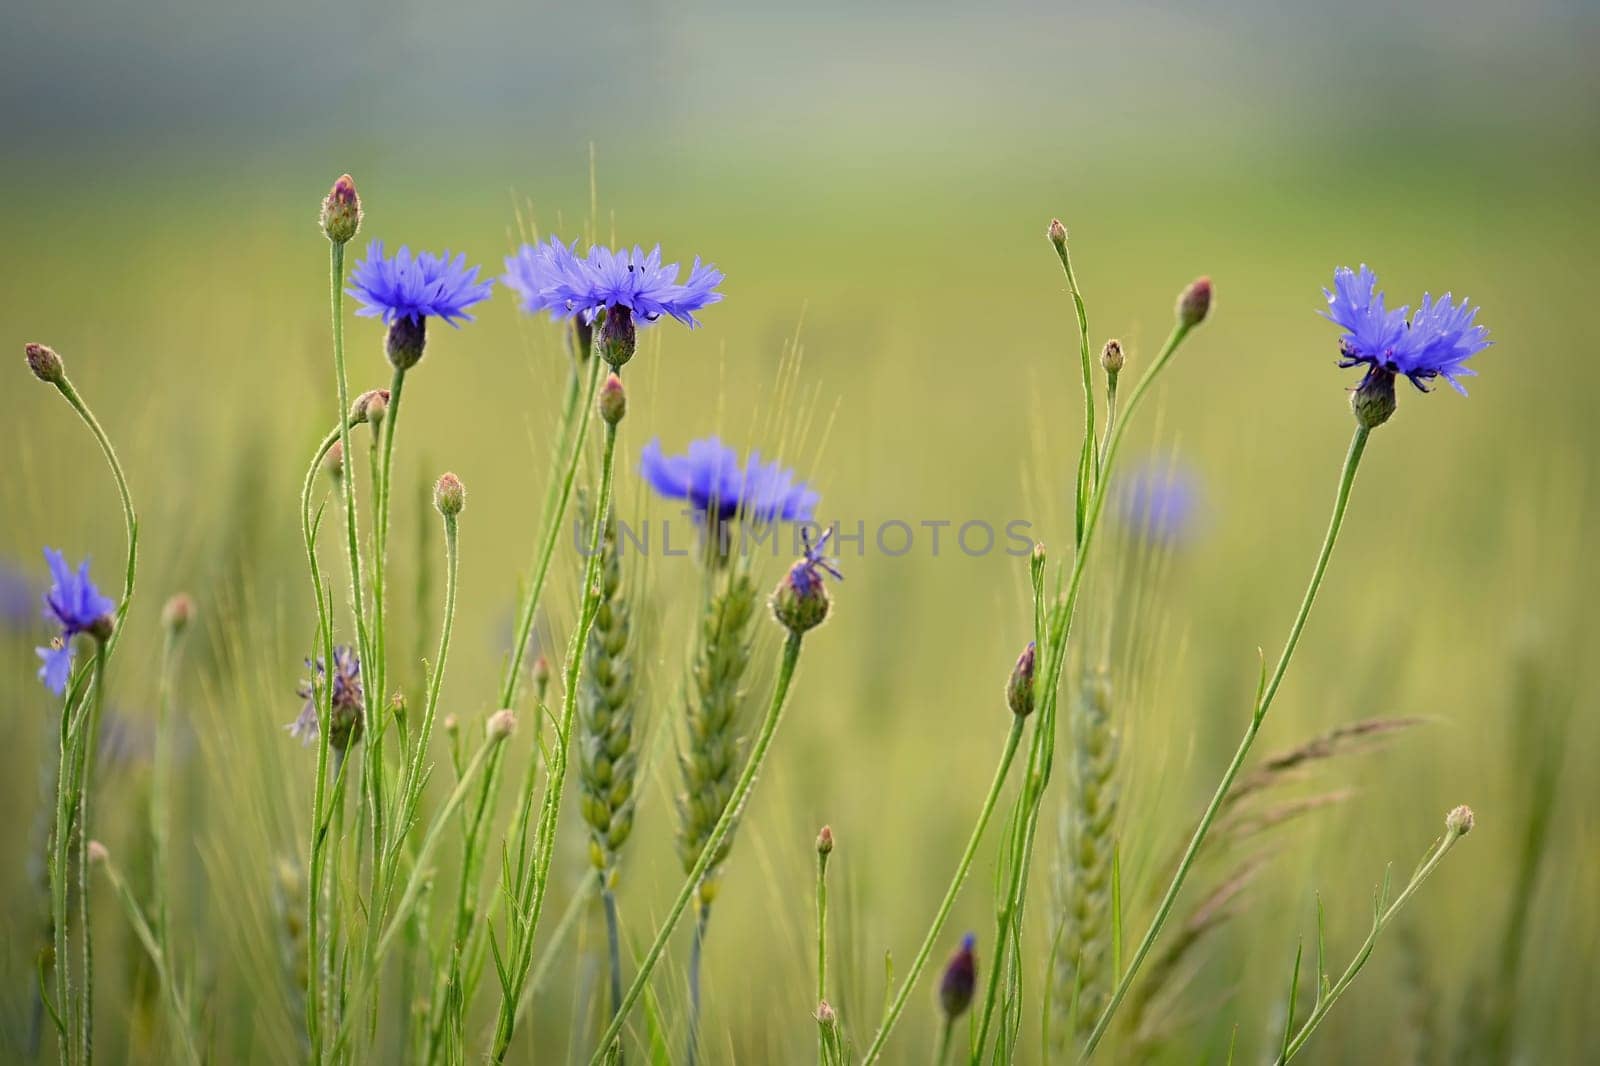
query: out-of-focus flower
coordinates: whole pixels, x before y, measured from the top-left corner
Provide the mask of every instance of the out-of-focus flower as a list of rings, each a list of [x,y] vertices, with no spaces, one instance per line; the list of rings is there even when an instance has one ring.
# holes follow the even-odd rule
[[[725,522],[736,517],[760,523],[809,520],[820,497],[806,482],[796,482],[794,472],[777,462],[763,463],[758,452],[753,452],[742,465],[736,452],[714,437],[692,441],[683,455],[665,455],[657,438],[644,447],[641,458],[641,470],[648,483],[664,498],[686,500],[701,521],[710,518]]]
[[[337,645],[333,652],[334,668],[332,672],[332,711],[329,744],[342,752],[359,734],[364,706],[360,659],[353,648]],[[305,702],[300,715],[287,727],[289,734],[309,746],[317,737],[319,728],[317,702],[330,674],[321,656],[305,660],[313,675],[303,680],[297,685],[297,693]]]
[[[50,691],[59,696],[63,693],[71,672],[73,657],[72,640],[78,635],[88,633],[103,635],[108,633],[115,602],[100,593],[89,577],[89,560],[85,558],[75,574],[59,551],[46,547],[44,554],[52,573],[53,584],[43,597],[45,618],[59,625],[60,633],[49,645],[36,649],[43,662],[38,675]]]

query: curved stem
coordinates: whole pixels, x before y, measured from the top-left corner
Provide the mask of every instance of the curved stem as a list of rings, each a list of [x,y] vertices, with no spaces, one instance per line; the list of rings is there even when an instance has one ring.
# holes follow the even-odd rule
[[[1149,926],[1085,1044],[1080,1061],[1088,1061],[1103,1038],[1118,1007],[1131,986],[1175,904],[1178,895],[1211,826],[1243,764],[1286,673],[1323,580],[1345,516],[1356,473],[1371,430],[1358,426],[1352,439],[1339,480],[1332,515],[1307,588],[1270,681],[1262,688],[1243,738],[1198,825]]]
[[[125,474],[107,434],[64,373],[55,384],[58,390],[93,434],[114,476],[122,508],[128,547],[123,596],[116,612],[117,625],[111,640],[113,648],[130,604],[135,582],[138,532],[138,524]]]
[[[1277,1060],[1278,1066],[1283,1066],[1301,1050],[1335,1003],[1350,986],[1372,953],[1380,933],[1433,871],[1463,834],[1451,828],[1426,862],[1414,875],[1406,887],[1390,906],[1375,914],[1373,927],[1358,953],[1338,980],[1323,994],[1320,989],[1317,1003],[1311,1014]]]
[[[786,639],[770,705],[746,764],[722,813],[707,839],[695,864],[686,877],[675,900],[625,995],[620,1010],[601,1038],[590,1066],[604,1062],[609,1049],[619,1038],[628,1013],[643,991],[672,934],[746,802],[780,724],[801,648],[802,636],[791,632]]]
[[[924,969],[961,888],[965,881],[1014,759],[1027,719],[1015,714],[997,769],[971,835],[940,905],[901,986],[863,1058],[863,1065],[875,1062],[881,1053],[889,1035],[905,1007]]]

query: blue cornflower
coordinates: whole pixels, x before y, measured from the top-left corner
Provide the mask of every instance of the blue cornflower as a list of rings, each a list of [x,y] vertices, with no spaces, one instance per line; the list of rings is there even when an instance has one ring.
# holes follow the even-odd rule
[[[1323,315],[1346,330],[1340,340],[1341,367],[1367,366],[1363,387],[1376,377],[1403,375],[1419,390],[1428,391],[1426,382],[1441,376],[1463,395],[1467,393],[1458,378],[1476,374],[1464,362],[1490,345],[1485,327],[1473,324],[1478,310],[1465,299],[1455,306],[1448,292],[1436,302],[1426,293],[1415,313],[1406,318],[1409,307],[1387,310],[1374,273],[1363,264],[1357,272],[1344,267],[1336,270],[1334,290],[1324,290],[1330,308]]]
[[[553,238],[536,245],[523,244],[516,254],[507,258],[504,282],[520,294],[523,309],[529,313],[548,312],[555,320],[577,316],[591,324],[599,311],[625,307],[634,319],[649,323],[666,314],[692,327],[698,324],[692,313],[724,299],[716,289],[725,275],[696,257],[684,282],[678,282],[679,264],[662,264],[659,244],[648,255],[640,248],[616,250],[592,245],[582,259],[576,254],[577,242],[569,246]]]
[[[46,548],[44,554],[52,574],[53,584],[43,597],[45,619],[60,625],[61,633],[48,645],[35,650],[44,663],[37,674],[51,692],[60,696],[65,690],[73,662],[72,638],[85,633],[104,635],[108,630],[116,603],[100,593],[89,577],[89,561],[86,557],[74,574],[62,554],[54,549]]]
[[[1195,530],[1201,508],[1202,493],[1199,477],[1194,470],[1169,458],[1152,458],[1135,467],[1116,490],[1114,502],[1120,524],[1133,535],[1159,543],[1176,543],[1188,540]]]
[[[392,257],[386,257],[383,242],[375,239],[369,244],[366,257],[352,269],[348,293],[365,305],[356,313],[365,317],[379,318],[389,326],[403,319],[419,325],[425,317],[438,317],[454,326],[460,320],[473,320],[466,308],[489,298],[493,281],[478,282],[479,267],[466,268],[465,254],[458,254],[452,259],[448,251],[439,256],[428,252],[412,253],[405,245]]]
[[[333,649],[332,724],[329,741],[336,750],[345,750],[353,736],[359,734],[364,706],[364,696],[360,661],[354,649],[340,645]],[[298,683],[297,693],[305,702],[300,715],[286,728],[291,735],[308,745],[314,741],[319,731],[317,701],[328,676],[328,671],[322,656],[304,660],[313,676]]]
[[[687,500],[699,521],[711,520],[720,525],[736,517],[757,523],[810,520],[820,496],[804,482],[795,483],[795,473],[778,462],[762,463],[759,452],[753,452],[742,466],[736,453],[714,436],[690,442],[685,455],[669,456],[663,454],[658,438],[648,443],[641,454],[641,471],[648,482],[662,497]]]

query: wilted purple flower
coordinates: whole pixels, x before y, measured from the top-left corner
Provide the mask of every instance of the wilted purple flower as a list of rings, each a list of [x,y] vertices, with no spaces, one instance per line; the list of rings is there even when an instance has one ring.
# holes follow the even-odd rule
[[[49,645],[36,649],[43,662],[38,675],[50,691],[57,695],[63,694],[70,675],[73,658],[72,639],[80,634],[101,631],[109,627],[115,603],[100,593],[89,577],[89,561],[86,557],[75,574],[60,552],[45,547],[44,554],[52,573],[53,584],[44,597],[44,618],[60,626],[61,632]]]
[[[419,325],[426,316],[438,317],[455,326],[459,320],[472,320],[467,308],[489,298],[493,281],[478,282],[479,267],[466,268],[464,253],[451,258],[449,251],[439,255],[427,252],[412,253],[405,245],[392,257],[386,257],[383,242],[375,239],[369,244],[366,258],[355,266],[350,275],[351,287],[346,291],[365,305],[357,313],[362,316],[378,318],[390,326],[403,319]]]
[[[615,251],[598,245],[590,247],[582,259],[576,254],[577,242],[569,246],[553,238],[536,245],[524,244],[516,254],[507,258],[504,283],[519,293],[523,310],[529,313],[546,312],[557,319],[581,316],[584,322],[593,322],[598,311],[608,308],[627,307],[634,319],[648,323],[666,314],[692,327],[698,324],[692,313],[723,299],[716,289],[725,275],[696,257],[684,282],[678,283],[679,264],[662,264],[659,244],[647,255],[640,246]]]
[[[329,740],[331,746],[342,751],[359,732],[364,705],[360,662],[355,650],[346,646],[335,646],[333,654],[334,660],[332,702],[332,723]],[[287,728],[290,734],[309,746],[317,737],[319,728],[317,702],[328,674],[323,658],[304,660],[313,673],[310,678],[302,680],[297,687],[297,694],[306,701],[301,713]]]
[[[794,563],[781,581],[772,599],[773,610],[780,623],[797,635],[817,627],[827,616],[831,604],[822,580],[824,573],[843,581],[843,575],[835,566],[836,560],[825,555],[825,546],[834,531],[830,528],[814,545],[810,540],[808,532],[803,526],[800,531],[803,547],[802,556]]]
[[[1115,491],[1115,503],[1120,524],[1134,536],[1163,543],[1175,543],[1187,540],[1195,531],[1201,504],[1200,479],[1192,469],[1167,458],[1152,458],[1135,468]]]
[[[1364,384],[1381,374],[1406,376],[1418,390],[1427,391],[1426,382],[1441,376],[1463,395],[1467,393],[1458,378],[1476,374],[1463,363],[1490,345],[1485,327],[1473,324],[1478,310],[1465,299],[1453,306],[1449,292],[1437,301],[1426,293],[1416,312],[1407,319],[1408,306],[1388,311],[1373,272],[1363,264],[1357,272],[1344,267],[1336,270],[1334,290],[1324,290],[1329,306],[1323,315],[1346,330],[1340,339],[1341,367],[1367,366]]]
[[[701,522],[710,518],[722,523],[737,517],[760,523],[810,520],[820,496],[804,482],[795,482],[795,473],[778,462],[762,463],[759,452],[753,452],[742,466],[736,453],[714,436],[690,442],[685,455],[669,456],[662,453],[659,438],[647,443],[641,455],[641,472],[656,492],[667,498],[687,500]]]
[[[975,955],[975,935],[969,932],[964,936],[958,949],[951,957],[942,976],[939,988],[940,1004],[948,1019],[954,1020],[967,1010],[974,996],[977,976],[977,961]]]

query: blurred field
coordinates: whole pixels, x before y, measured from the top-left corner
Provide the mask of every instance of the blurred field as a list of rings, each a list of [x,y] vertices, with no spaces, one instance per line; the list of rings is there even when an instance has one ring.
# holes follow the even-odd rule
[[[1043,231],[1053,213],[1067,221],[1095,338],[1122,337],[1136,371],[1155,353],[1180,287],[1200,272],[1215,278],[1218,300],[1136,429],[1134,454],[1177,452],[1203,476],[1204,533],[1173,557],[1162,592],[1160,650],[1123,725],[1128,795],[1124,876],[1140,930],[1165,857],[1188,829],[1244,726],[1260,648],[1275,656],[1320,538],[1350,423],[1332,328],[1316,316],[1335,265],[1371,263],[1396,304],[1449,288],[1480,303],[1497,345],[1476,359],[1471,399],[1403,391],[1397,416],[1375,434],[1331,575],[1257,753],[1263,755],[1358,717],[1420,714],[1431,720],[1382,749],[1321,771],[1352,798],[1267,838],[1273,859],[1244,914],[1211,945],[1181,1061],[1222,1061],[1236,1025],[1240,1061],[1258,1061],[1273,1041],[1297,938],[1315,936],[1315,894],[1327,903],[1335,960],[1356,949],[1385,863],[1403,880],[1457,802],[1474,806],[1479,826],[1425,887],[1311,1046],[1308,1062],[1448,1061],[1461,1017],[1511,1005],[1521,1062],[1586,1061],[1590,977],[1600,959],[1600,831],[1590,767],[1600,755],[1593,613],[1599,322],[1593,312],[1596,137],[1594,88],[1571,62],[1594,36],[1553,16],[1524,48],[1549,64],[1537,83],[1571,88],[1562,111],[1525,86],[1493,107],[1435,110],[1427,87],[1272,97],[1271,84],[1303,85],[1280,54],[1264,88],[1238,74],[1225,100],[1143,89],[1119,112],[1102,85],[1075,108],[1070,74],[1004,87],[998,120],[978,107],[894,125],[892,81],[855,118],[826,104],[791,136],[698,109],[704,132],[613,136],[603,122],[532,142],[508,113],[496,128],[397,140],[369,133],[207,146],[174,128],[163,149],[55,135],[0,179],[0,328],[12,360],[0,396],[0,561],[41,578],[40,544],[93,555],[107,583],[123,548],[111,484],[90,441],[20,363],[23,341],[52,343],[120,447],[144,525],[139,590],[111,702],[137,728],[152,715],[160,603],[181,588],[203,604],[179,698],[186,722],[181,937],[198,956],[213,1040],[234,1061],[289,1061],[298,1053],[287,1003],[274,1001],[273,895],[279,858],[301,857],[313,761],[283,733],[315,621],[297,535],[296,493],[310,449],[331,418],[324,242],[314,225],[317,201],[341,169],[355,174],[367,206],[366,237],[462,250],[493,273],[527,227],[573,237],[589,223],[589,140],[595,144],[600,234],[718,263],[728,296],[698,331],[654,330],[631,371],[621,515],[668,513],[642,497],[636,453],[655,434],[671,449],[707,432],[784,455],[823,492],[822,516],[863,522],[1026,518],[1057,560],[1066,558],[1079,409],[1072,309]],[[909,960],[969,829],[1008,724],[1000,688],[1029,627],[1025,566],[1005,556],[931,555],[925,542],[905,557],[847,551],[832,622],[809,639],[790,719],[734,849],[707,951],[711,1061],[800,1062],[811,1056],[811,872],[816,828],[833,825],[839,1013],[859,1047],[881,1008],[884,952]],[[443,708],[474,721],[488,706],[533,540],[566,358],[556,329],[521,316],[503,290],[466,329],[437,331],[405,401],[394,578],[404,603],[438,537],[422,488],[446,468],[464,479],[462,600]],[[8,1060],[26,1026],[37,910],[27,869],[47,711],[26,627],[3,638],[0,864],[0,1021]],[[682,560],[649,560],[647,717],[656,754],[621,892],[627,928],[645,943],[680,874],[672,846],[672,738],[688,622]],[[1495,977],[1540,748],[1555,744],[1561,775],[1518,977]],[[599,960],[596,924],[558,965],[519,1044],[525,1061],[555,1062]],[[102,914],[104,1054],[133,1056],[135,945],[109,905]],[[137,745],[103,785],[98,833],[116,853],[138,847],[146,762]],[[987,847],[949,928],[979,932],[981,962],[993,922]],[[573,612],[577,557],[564,538],[544,637],[564,647]],[[896,1037],[894,1061],[925,1061],[935,1032],[931,980]],[[378,326],[351,320],[352,388],[387,383]],[[1042,986],[1050,864],[1043,861],[1027,930]],[[401,623],[402,680],[415,677],[417,628],[431,645],[438,605]],[[1415,1056],[1417,989],[1437,999],[1434,1057]],[[770,407],[796,342],[799,409]],[[1194,64],[1228,80],[1226,43],[1202,38]],[[560,875],[573,886],[585,868],[575,819]],[[669,1008],[680,995],[681,948],[656,985]]]

